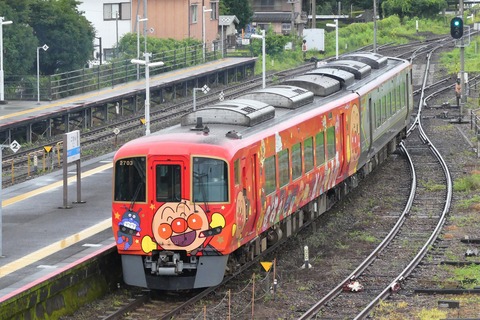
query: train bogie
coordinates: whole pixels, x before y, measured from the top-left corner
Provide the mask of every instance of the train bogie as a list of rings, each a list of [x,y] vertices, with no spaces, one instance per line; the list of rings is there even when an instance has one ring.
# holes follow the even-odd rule
[[[118,250],[122,257],[125,283],[154,289],[175,290],[213,286],[220,282],[226,270],[259,254],[272,244],[295,233],[306,222],[316,218],[358,183],[358,178],[371,171],[372,163],[379,162],[379,154],[390,153],[404,134],[412,107],[410,65],[407,61],[367,53],[350,55],[347,59],[324,65],[307,76],[289,80],[286,84],[259,90],[239,98],[197,110],[183,117],[181,124],[126,144],[115,155],[112,224]]]

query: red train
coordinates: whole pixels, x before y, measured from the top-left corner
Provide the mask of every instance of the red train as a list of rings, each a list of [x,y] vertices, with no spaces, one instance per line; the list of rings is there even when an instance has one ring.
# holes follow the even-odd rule
[[[405,60],[368,53],[355,53],[319,66],[314,70],[278,85],[263,89],[192,112],[181,119],[181,124],[130,142],[121,147],[114,157],[112,224],[119,254],[122,258],[124,280],[128,285],[165,290],[178,290],[214,286],[221,282],[226,270],[254,257],[283,236],[289,236],[307,221],[316,218],[352,188],[392,151],[405,135],[413,107],[411,64]]]

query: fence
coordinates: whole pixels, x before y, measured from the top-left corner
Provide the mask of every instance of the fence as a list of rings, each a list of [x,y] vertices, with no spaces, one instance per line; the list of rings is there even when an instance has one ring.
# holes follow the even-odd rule
[[[131,63],[131,59],[124,60],[115,60],[105,64],[73,71],[47,76],[40,77],[39,82],[40,100],[55,100],[96,90],[109,87],[135,80],[145,76],[145,66],[140,66]],[[205,50],[205,61],[202,52],[203,46],[202,44],[177,48],[173,50],[161,52],[150,57],[150,62],[163,61],[165,66],[153,68],[149,70],[151,76],[173,70],[200,64],[204,62],[220,59],[223,56],[218,42],[213,45],[212,50]],[[29,75],[27,76],[9,76],[5,81],[5,100],[37,100],[37,77]]]

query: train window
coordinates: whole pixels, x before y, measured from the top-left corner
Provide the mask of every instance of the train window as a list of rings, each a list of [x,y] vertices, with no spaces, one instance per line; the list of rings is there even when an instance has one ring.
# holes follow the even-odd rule
[[[377,128],[380,127],[381,123],[381,101],[382,100],[378,99],[376,105],[376,126]]]
[[[234,181],[235,185],[238,185],[240,180],[239,176],[240,164],[240,160],[238,159],[234,161]]]
[[[292,146],[292,180],[299,178],[302,174],[302,160],[301,147],[301,143],[298,143]]]
[[[304,140],[304,160],[305,172],[308,172],[312,170],[314,166],[314,162],[313,143],[313,137],[311,137]]]
[[[405,101],[405,84],[406,83],[402,82],[401,86],[400,99],[402,109],[406,104]]]
[[[265,159],[264,165],[265,175],[265,192],[267,195],[275,191],[276,187],[276,169],[275,156],[271,156],[271,157]]]
[[[288,149],[284,149],[278,153],[279,169],[279,179],[280,187],[282,187],[288,184],[290,180],[289,159],[289,151]]]
[[[226,162],[222,160],[203,157],[193,157],[193,164],[192,178],[193,184],[193,199],[197,202],[228,202],[228,167]]]
[[[329,160],[335,157],[336,149],[336,145],[335,147],[336,142],[335,135],[335,127],[333,126],[334,127],[329,127],[327,130],[327,152],[328,158]]]
[[[396,111],[396,107],[397,103],[396,99],[397,95],[396,91],[396,87],[394,85],[392,93],[392,113],[395,113]]]
[[[316,165],[319,166],[323,165],[325,162],[325,147],[324,136],[324,132],[319,132],[315,137],[315,147],[316,161]]]
[[[160,202],[177,202],[182,199],[181,194],[181,165],[165,165],[156,165],[156,200]]]
[[[400,110],[402,108],[401,99],[401,88],[400,84],[397,88],[397,98],[396,96],[397,103],[396,101],[397,105],[397,110]]]
[[[133,157],[131,158],[118,159],[115,164],[114,189],[114,201],[142,202],[146,201],[146,157]]]
[[[388,107],[389,117],[393,114],[392,109],[393,111],[392,97],[392,93],[391,90],[388,94],[387,100],[388,102]]]
[[[387,110],[387,100],[385,94],[382,99],[382,122],[383,124],[386,120],[388,115],[387,112],[388,108]]]

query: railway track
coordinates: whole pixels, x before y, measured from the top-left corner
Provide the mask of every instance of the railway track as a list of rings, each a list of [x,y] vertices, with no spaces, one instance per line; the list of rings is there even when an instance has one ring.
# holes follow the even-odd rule
[[[412,181],[412,192],[405,208],[391,232],[387,235],[382,243],[360,264],[358,268],[304,314],[299,319],[323,318],[328,319],[336,318],[340,319],[349,318],[362,319],[366,318],[377,304],[382,300],[401,289],[402,283],[410,274],[420,262],[427,252],[428,248],[435,242],[443,226],[450,207],[452,195],[452,183],[448,167],[440,154],[423,130],[421,119],[425,96],[424,93],[429,73],[428,62],[422,88],[418,93],[420,93],[419,105],[415,122],[409,130],[408,138],[401,146],[411,163]],[[418,57],[418,50],[411,56]]]
[[[415,143],[412,141],[405,144],[405,148],[413,154],[412,158],[422,158],[423,154],[422,150],[428,149],[429,142],[425,143],[423,135],[419,128],[415,127],[410,134],[409,139],[416,139]],[[143,309],[139,315],[134,311],[135,307],[131,309],[125,309],[117,311],[116,316],[108,319],[113,319],[116,317],[122,317],[126,319],[146,319],[147,310],[152,310],[153,313],[158,312],[156,308],[165,309],[169,309],[170,307],[164,305],[162,301],[160,304],[154,303],[144,303],[146,309]],[[419,178],[419,185],[421,185],[420,189],[422,189],[424,195],[423,198],[434,198],[429,196],[430,195],[437,192],[441,193],[443,189],[438,187],[442,181],[441,175],[438,179],[438,183],[429,177],[427,178]],[[427,220],[434,220],[433,218],[436,214],[423,215],[418,213],[422,210],[426,212],[432,212],[438,204],[432,202],[429,207],[422,209],[419,206],[418,209],[414,209],[410,216],[416,216],[417,219],[423,222]],[[397,283],[401,285],[402,281],[398,280],[406,278],[403,276],[399,276],[399,278],[395,281],[390,282],[386,281],[387,285],[383,291],[379,290],[380,293],[376,296],[377,301],[387,296],[393,292],[391,288],[396,288]],[[190,313],[188,313],[180,318],[178,316],[179,311],[173,311],[176,308],[172,307],[172,312],[172,313],[159,318],[167,319],[167,318],[175,315],[175,312],[177,312],[177,316],[176,319],[182,319],[203,318],[198,311]],[[363,309],[364,315],[358,314],[357,317],[365,317],[371,310],[375,306],[375,302],[371,302]],[[364,284],[364,289],[362,293],[368,293],[366,289],[364,278],[367,279],[366,276],[357,276],[358,273],[355,273],[354,280],[360,280],[360,284]],[[187,302],[179,306],[177,310],[183,310],[182,313],[189,309],[194,302]],[[436,161],[434,157],[432,158],[421,161],[425,166],[429,167]],[[398,234],[404,233],[411,238],[414,236],[417,237],[417,232],[406,232],[400,231]],[[368,273],[374,274],[374,280],[381,278],[377,275],[383,275],[381,272],[376,274],[376,279],[375,276],[375,271],[370,271],[370,269],[366,269]],[[353,279],[349,276],[342,284],[341,289],[342,293],[347,293],[343,288],[346,282]],[[384,251],[383,251],[379,254],[380,258],[386,256],[392,256]],[[240,310],[247,320],[249,318],[244,314],[248,314],[248,310]],[[394,244],[402,244],[404,240],[395,240]],[[355,293],[348,292],[348,295],[359,296]],[[405,270],[408,269],[407,272],[411,272],[410,264]],[[215,291],[215,288],[211,288],[214,289],[205,295],[206,296]],[[437,82],[448,82],[448,77],[445,80]],[[440,218],[437,219],[437,224],[441,222]],[[435,91],[433,84],[430,88]],[[223,312],[221,317],[226,316]],[[323,316],[318,315],[318,317],[323,318]],[[445,187],[444,191],[449,188]],[[420,247],[417,244],[417,249]],[[375,296],[375,293],[370,296]],[[351,315],[346,317],[351,318]],[[427,89],[428,85],[424,87]],[[444,177],[444,184],[446,179]],[[135,303],[131,302],[133,306]],[[409,240],[408,237],[405,241]],[[426,253],[422,253],[422,256]],[[242,306],[246,308],[246,305]],[[125,314],[125,317],[121,316]]]

